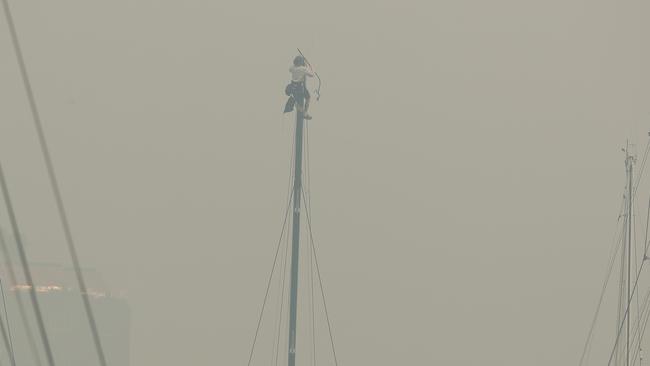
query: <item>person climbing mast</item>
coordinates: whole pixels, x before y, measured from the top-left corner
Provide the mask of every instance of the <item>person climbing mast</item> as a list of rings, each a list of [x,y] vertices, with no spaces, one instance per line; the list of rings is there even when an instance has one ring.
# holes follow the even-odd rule
[[[286,94],[290,96],[290,98],[285,107],[285,113],[290,112],[295,104],[298,110],[304,113],[304,118],[308,120],[312,119],[308,112],[309,105],[311,96],[306,86],[306,77],[315,77],[315,73],[306,66],[305,58],[301,55],[294,57],[293,64],[289,69],[291,76],[291,82],[286,89]]]

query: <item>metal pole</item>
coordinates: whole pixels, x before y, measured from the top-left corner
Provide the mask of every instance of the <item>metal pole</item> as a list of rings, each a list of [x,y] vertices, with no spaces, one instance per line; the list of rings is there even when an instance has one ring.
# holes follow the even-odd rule
[[[628,183],[628,208],[627,216],[628,214],[627,227],[627,257],[627,304],[628,312],[626,322],[626,366],[630,366],[630,348],[629,344],[630,340],[630,323],[631,313],[629,308],[631,303],[631,259],[632,227],[632,204],[633,200],[632,196],[633,192],[633,159],[629,154],[629,149],[627,155]]]
[[[304,111],[299,106],[296,113],[295,155],[294,177],[293,190],[293,220],[291,262],[290,297],[289,322],[288,366],[295,366],[296,347],[297,309],[298,295],[299,253],[300,231],[300,219],[302,179],[303,128],[304,122]]]

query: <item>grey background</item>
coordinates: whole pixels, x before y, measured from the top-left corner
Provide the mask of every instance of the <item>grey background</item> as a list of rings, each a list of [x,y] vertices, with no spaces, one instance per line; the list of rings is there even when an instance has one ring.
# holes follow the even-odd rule
[[[127,291],[133,314],[133,365],[228,364],[245,364],[281,222],[288,177],[291,119],[281,114],[288,67],[298,45],[306,52],[323,78],[322,100],[314,106],[310,134],[314,226],[341,365],[450,364],[481,365],[570,365],[578,360],[605,269],[624,182],[623,147],[628,137],[642,153],[648,129],[650,5],[642,1],[561,0],[347,1],[87,1],[12,1],[13,9],[84,266],[97,268],[116,291]],[[32,260],[69,263],[4,20],[0,34],[0,90],[1,110],[0,155],[7,171]],[[605,357],[615,325],[612,317],[597,342],[595,360]],[[645,216],[644,195],[639,211]]]

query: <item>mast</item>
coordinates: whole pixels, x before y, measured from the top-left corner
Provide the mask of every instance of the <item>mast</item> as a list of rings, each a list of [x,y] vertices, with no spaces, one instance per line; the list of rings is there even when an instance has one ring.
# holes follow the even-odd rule
[[[297,310],[298,290],[300,227],[301,194],[302,190],[302,163],[304,115],[302,108],[296,108],[295,158],[293,190],[293,216],[292,239],[290,283],[289,335],[288,348],[288,366],[295,366],[296,348]]]
[[[626,322],[626,366],[630,366],[630,321],[631,315],[630,311],[631,299],[631,265],[632,225],[633,217],[632,219],[633,187],[633,167],[634,159],[629,152],[629,143],[626,152],[626,164],[628,180],[627,205],[627,279],[626,302],[627,313]]]

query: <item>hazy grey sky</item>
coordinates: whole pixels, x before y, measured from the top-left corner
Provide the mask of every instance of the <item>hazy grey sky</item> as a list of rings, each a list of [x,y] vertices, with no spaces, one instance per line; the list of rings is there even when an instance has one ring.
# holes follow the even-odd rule
[[[629,137],[642,153],[650,123],[650,45],[650,5],[643,1],[564,0],[326,1],[98,1],[65,0],[59,1],[11,1],[84,266],[97,268],[114,289],[128,291],[133,314],[133,365],[226,364],[245,365],[281,223],[288,176],[292,118],[281,114],[290,61],[301,46],[323,78],[321,101],[312,107],[310,146],[314,226],[341,365],[563,365],[577,363],[605,270],[625,176],[621,148]],[[0,148],[31,257],[36,261],[69,263],[4,20],[0,34],[0,96],[2,102]],[[614,331],[613,320],[600,330]],[[596,347],[609,348],[606,336]],[[646,194],[638,208],[644,216]]]

